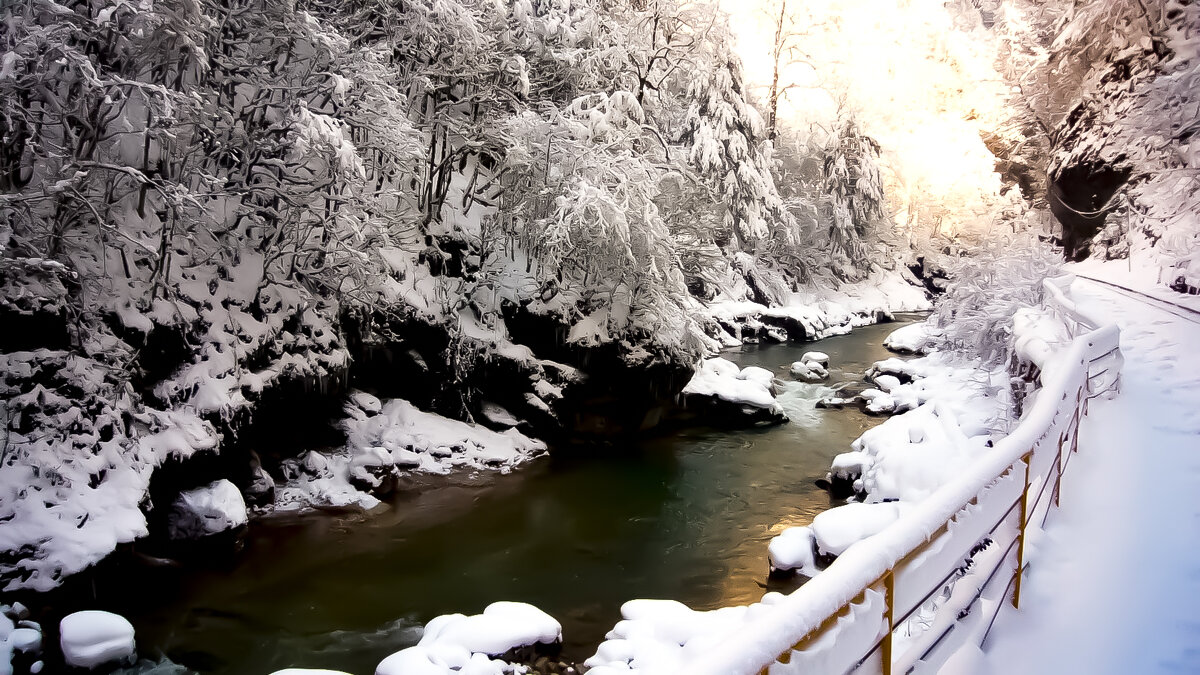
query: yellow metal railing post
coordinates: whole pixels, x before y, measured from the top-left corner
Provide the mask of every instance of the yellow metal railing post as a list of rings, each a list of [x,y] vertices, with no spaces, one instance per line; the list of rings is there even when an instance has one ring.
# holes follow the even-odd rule
[[[1031,479],[1031,463],[1033,451],[1031,450],[1022,457],[1026,467],[1024,487],[1021,498],[1020,504],[1017,559],[1014,590],[1012,602],[1014,608],[1019,608],[1026,535],[1026,523],[1028,519],[1028,498]]]
[[[892,671],[893,651],[894,611],[895,587],[894,570],[889,570],[884,579],[887,632],[883,638],[881,647],[882,655],[882,675],[891,675]]]
[[[1061,433],[1058,441],[1055,461],[1056,471],[1054,493],[1054,503],[1055,507],[1060,506],[1060,501],[1061,481],[1063,468],[1062,459],[1062,453],[1064,441],[1064,437]]]

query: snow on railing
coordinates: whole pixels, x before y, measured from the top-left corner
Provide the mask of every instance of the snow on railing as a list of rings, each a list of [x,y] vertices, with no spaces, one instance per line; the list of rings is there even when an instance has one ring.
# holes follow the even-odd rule
[[[704,675],[873,672],[904,673],[915,665],[939,663],[968,639],[978,644],[985,636],[1004,598],[1019,606],[1027,526],[1045,522],[1051,500],[1058,502],[1061,477],[1077,447],[1077,430],[1089,399],[1115,386],[1121,363],[1116,326],[1100,326],[1066,295],[1070,277],[1046,281],[1048,305],[1073,323],[1074,340],[1042,373],[1042,386],[1022,422],[962,475],[916,505],[886,530],[851,547],[823,572],[712,646],[692,654],[680,672]]]

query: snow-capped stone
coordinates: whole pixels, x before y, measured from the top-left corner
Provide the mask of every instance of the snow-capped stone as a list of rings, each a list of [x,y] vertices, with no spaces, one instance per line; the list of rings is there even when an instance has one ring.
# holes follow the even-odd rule
[[[889,394],[876,389],[866,389],[860,394],[866,405],[867,412],[878,414],[892,413],[896,410],[897,404],[895,398]]]
[[[898,328],[887,336],[883,343],[884,347],[894,352],[919,354],[927,351],[937,333],[927,322],[920,322]]]
[[[457,614],[439,616],[428,623],[418,644],[388,656],[376,667],[376,675],[452,675],[464,673],[475,675],[500,675],[511,670],[507,663],[492,658],[515,649],[541,644],[548,645],[561,642],[561,623],[532,605],[516,602],[497,602],[490,605],[479,615],[466,616]]]
[[[22,627],[13,630],[9,635],[8,640],[9,644],[14,651],[29,652],[36,652],[41,649],[42,639],[42,635],[40,631],[34,628]]]
[[[822,365],[820,366],[828,367],[830,357],[825,353],[817,351],[810,351],[804,353],[801,357],[800,361],[803,363],[816,363]]]
[[[766,369],[753,366],[741,369],[735,364],[723,358],[712,358],[700,363],[694,375],[681,393],[690,407],[709,407],[715,415],[708,418],[709,423],[722,416],[728,422],[755,424],[759,422],[782,423],[788,419],[777,401],[773,392],[774,373]],[[693,399],[700,399],[698,406]]]
[[[787,528],[771,540],[768,546],[768,558],[771,572],[796,570],[809,577],[816,575],[819,571],[816,567],[816,556],[814,536],[809,526]]]
[[[821,381],[827,378],[829,374],[827,368],[819,363],[814,361],[796,361],[791,365],[790,372],[796,378],[811,382]]]
[[[245,525],[248,521],[246,504],[238,488],[230,480],[222,479],[203,487],[181,493],[173,503],[168,523],[169,536],[173,539],[194,539],[227,531]]]
[[[852,451],[838,454],[832,461],[830,473],[832,477],[852,480],[862,475],[874,460],[869,454],[859,451]]]
[[[363,411],[369,414],[378,414],[382,408],[382,403],[380,399],[375,396],[365,392],[355,390],[350,393],[348,398],[351,403]]]
[[[134,628],[124,617],[108,612],[96,610],[86,610],[67,615],[60,623],[60,644],[65,662],[72,667],[91,668],[110,663],[131,661],[135,655]]]
[[[811,526],[819,553],[837,556],[845,552],[851,545],[878,533],[898,519],[903,508],[900,502],[886,502],[882,503],[852,503],[834,508],[817,515]]]
[[[900,379],[893,375],[883,374],[874,378],[874,382],[877,388],[885,392],[890,393],[902,385],[901,384]]]

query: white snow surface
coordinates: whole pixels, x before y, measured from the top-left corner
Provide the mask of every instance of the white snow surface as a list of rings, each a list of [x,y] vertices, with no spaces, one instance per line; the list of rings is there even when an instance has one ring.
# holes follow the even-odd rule
[[[439,616],[428,623],[418,644],[390,655],[377,666],[376,675],[461,675],[465,673],[476,675],[498,675],[513,672],[514,666],[492,658],[519,647],[560,642],[562,638],[561,623],[532,605],[516,602],[497,602],[487,606],[481,614],[469,616],[455,614]]]
[[[546,445],[513,429],[500,432],[421,411],[402,398],[383,401],[363,392],[354,392],[346,407],[347,418],[342,422],[348,438],[345,448],[332,453],[309,452],[297,459],[284,461],[283,467],[289,481],[277,489],[275,509],[292,510],[320,506],[373,508],[381,503],[374,497],[354,485],[377,487],[382,480],[379,476],[406,472],[444,474],[463,469],[509,472],[518,465],[545,452]]]
[[[793,570],[810,577],[815,576],[818,572],[815,561],[814,536],[811,527],[803,526],[786,528],[768,543],[768,557],[770,568],[774,570]]]
[[[982,453],[1004,425],[1008,413],[1007,384],[1008,376],[1005,369],[987,370],[940,352],[909,361],[891,358],[875,364],[871,371],[872,379],[887,392],[869,389],[862,393],[872,412],[904,412],[867,431],[851,445],[853,450],[863,454],[869,461],[856,460],[867,466],[862,476],[862,487],[868,494],[868,501],[888,500],[919,501],[953,478]],[[903,385],[893,373],[903,374],[912,381]]]
[[[881,313],[925,311],[932,307],[923,289],[906,280],[903,275],[894,272],[878,271],[863,281],[844,285],[838,288],[821,288],[792,293],[780,307],[771,307],[741,299],[720,298],[702,308],[702,313],[727,323],[759,319],[763,317],[783,318],[797,322],[804,327],[808,338],[814,340],[847,333],[853,328],[873,324]],[[740,336],[733,336],[733,345],[740,343]]]
[[[226,531],[245,525],[248,521],[247,509],[242,494],[232,482],[226,479],[222,479],[205,486],[181,493],[173,504],[168,523],[169,536],[174,539],[193,539]]]
[[[1200,598],[1200,501],[1200,442],[1200,325],[1081,279],[1071,289],[1082,310],[1117,321],[1121,329],[1121,345],[1126,361],[1119,394],[1111,400],[1095,399],[1081,425],[1079,447],[1063,478],[1061,505],[1049,518],[1043,534],[1028,555],[1031,564],[1022,593],[1021,610],[1003,608],[981,658],[960,657],[979,675],[998,675],[1012,672],[1164,675],[1200,672],[1200,626],[1195,619],[1193,599]],[[1106,264],[1090,263],[1085,272],[1140,289],[1123,261]],[[1108,560],[1130,562],[1117,583]],[[1172,299],[1194,304],[1195,299],[1177,295]]]
[[[768,370],[753,366],[742,369],[729,360],[717,357],[705,360],[698,364],[695,374],[681,392],[685,395],[692,395],[713,397],[733,403],[768,409],[778,407],[772,388],[773,374]]]
[[[811,526],[811,530],[818,549],[821,553],[840,556],[854,544],[880,532],[898,519],[902,513],[905,505],[899,502],[885,502],[883,503],[850,503],[830,509],[819,514],[815,517]]]
[[[810,382],[817,382],[828,378],[829,374],[828,369],[820,363],[814,362],[796,361],[791,365],[790,370],[791,374],[795,377]]]
[[[802,354],[800,361],[803,363],[816,363],[828,367],[830,358],[827,353],[816,351],[809,351]]]
[[[585,661],[589,675],[609,675],[639,673],[645,675],[683,672],[682,667],[690,654],[699,652],[745,622],[748,617],[758,616],[784,596],[778,593],[766,593],[761,602],[746,606],[727,607],[709,611],[696,611],[674,600],[637,599],[623,603],[621,610],[622,618],[606,636],[594,655]]]
[[[64,659],[68,665],[81,668],[94,668],[103,664],[131,660],[135,655],[134,628],[124,617],[108,612],[96,610],[84,610],[67,615],[60,621],[60,643]]]
[[[936,330],[926,322],[919,322],[904,326],[895,330],[886,337],[883,344],[886,348],[896,351],[916,353],[924,353],[931,346]]]

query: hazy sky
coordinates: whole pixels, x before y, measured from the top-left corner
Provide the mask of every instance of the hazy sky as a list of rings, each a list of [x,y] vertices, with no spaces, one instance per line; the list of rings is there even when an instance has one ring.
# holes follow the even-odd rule
[[[803,54],[796,56],[812,65],[798,64],[787,70],[785,80],[807,87],[791,91],[780,116],[803,130],[837,110],[832,96],[818,87],[843,93],[846,106],[855,111],[865,128],[883,145],[893,196],[903,224],[909,200],[925,200],[960,208],[996,194],[1000,183],[993,171],[995,160],[980,141],[980,132],[994,129],[1001,118],[1005,88],[995,70],[991,34],[978,25],[956,28],[943,0],[831,0],[827,2],[789,1],[787,11],[794,16]],[[779,13],[778,0],[723,0],[722,7],[729,12],[748,79],[764,88],[758,91],[763,100],[771,75],[770,46],[774,38],[773,18]],[[957,214],[950,218],[968,219],[971,214]]]

